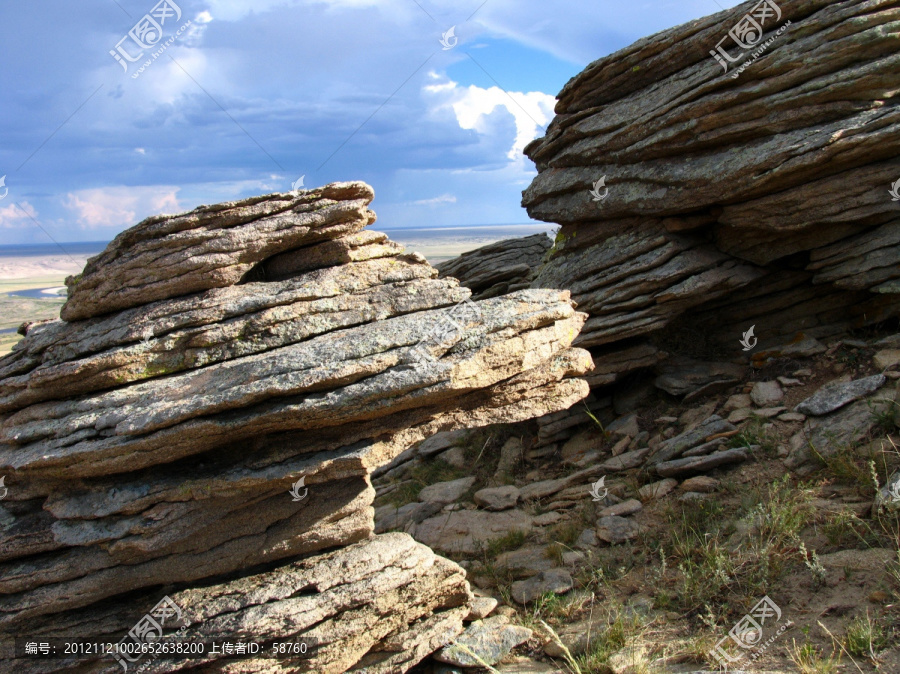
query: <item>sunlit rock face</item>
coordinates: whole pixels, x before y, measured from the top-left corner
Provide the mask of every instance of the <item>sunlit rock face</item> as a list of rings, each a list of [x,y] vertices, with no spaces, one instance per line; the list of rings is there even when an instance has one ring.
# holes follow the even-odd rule
[[[754,1],[660,33],[589,65],[563,88],[548,133],[525,148],[540,172],[524,193],[523,203],[532,217],[562,225],[550,258],[531,286],[570,289],[579,309],[591,315],[576,344],[590,349],[603,368],[595,379],[606,384],[632,369],[646,368],[669,353],[726,361],[752,357],[740,345],[741,336],[753,325],[759,350],[809,338],[823,338],[900,315],[900,108],[898,104],[898,8],[889,3],[822,0]]]
[[[522,420],[565,409],[588,394],[588,384],[577,377],[593,367],[588,352],[570,347],[585,322],[565,291],[530,289],[473,303],[469,291],[367,226],[375,220],[370,186],[356,182],[205,207],[182,215],[153,217],[121,234],[74,279],[60,320],[28,326],[26,338],[0,362],[0,470],[9,489],[0,513],[0,637],[79,637],[118,643],[166,597],[178,608],[177,625],[185,636],[207,639],[306,640],[318,646],[298,661],[286,656],[139,661],[151,671],[173,671],[206,663],[211,671],[404,671],[460,634],[471,596],[464,570],[403,534],[374,535],[371,473],[420,440],[440,431]],[[31,662],[29,672],[119,670],[112,657]]]

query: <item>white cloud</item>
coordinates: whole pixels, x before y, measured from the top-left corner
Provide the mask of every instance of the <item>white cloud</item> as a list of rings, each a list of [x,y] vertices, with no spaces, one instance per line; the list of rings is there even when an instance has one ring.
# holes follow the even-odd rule
[[[507,92],[496,86],[485,89],[474,85],[462,87],[452,81],[429,85],[424,88],[426,93],[439,100],[435,110],[451,108],[461,129],[474,130],[483,136],[490,132],[489,117],[498,108],[503,108],[515,118],[516,136],[512,146],[507,155],[510,160],[517,160],[521,158],[524,147],[532,140],[542,134],[543,130],[552,118],[556,100],[554,96],[541,92]]]
[[[410,10],[403,6],[403,1],[399,2],[387,0],[207,0],[210,11],[203,14],[212,14],[218,19],[225,21],[237,21],[252,13],[260,14],[284,8],[288,8],[299,5],[323,5],[331,9],[340,9],[344,8],[355,9],[371,7],[392,10],[401,9]],[[413,4],[412,9],[420,12]]]
[[[453,204],[457,203],[457,197],[454,195],[448,194],[444,194],[437,197],[410,202],[413,204],[411,205],[426,206],[436,206],[446,204]]]
[[[177,197],[180,188],[169,186],[143,186],[133,187],[119,186],[115,187],[81,190],[67,194],[64,206],[76,214],[78,224],[85,229],[131,226],[147,214],[176,213],[183,210],[179,205]]]
[[[6,206],[0,206],[0,228],[9,229],[20,228],[27,226],[33,226],[32,218],[36,218],[38,214],[34,207],[28,201],[24,201],[19,204],[15,203],[11,203]]]

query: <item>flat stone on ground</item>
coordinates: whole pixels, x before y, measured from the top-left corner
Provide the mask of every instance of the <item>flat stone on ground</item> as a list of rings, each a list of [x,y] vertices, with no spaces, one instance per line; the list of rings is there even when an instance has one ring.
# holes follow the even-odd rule
[[[734,448],[703,456],[683,458],[661,463],[656,466],[656,472],[663,477],[674,477],[692,473],[705,472],[724,465],[746,461],[749,457],[746,450],[742,448]],[[752,446],[753,449],[758,449],[758,446]]]
[[[709,476],[695,476],[684,481],[681,485],[681,489],[686,492],[690,492],[711,493],[719,490],[721,486],[720,481]]]
[[[441,503],[446,504],[458,502],[463,495],[475,484],[475,477],[466,477],[451,481],[437,483],[426,487],[421,490],[418,497],[421,502]]]
[[[878,351],[873,357],[873,364],[880,370],[884,370],[896,367],[900,362],[900,349],[888,349],[886,350]]]
[[[810,397],[800,403],[795,407],[795,411],[806,415],[819,416],[831,413],[856,400],[874,392],[884,384],[886,380],[883,375],[880,374],[848,382],[839,382],[826,384]]]
[[[625,453],[607,460],[601,464],[601,468],[605,473],[614,472],[618,472],[635,468],[641,465],[651,450],[645,448]]]
[[[651,462],[663,462],[668,461],[680,455],[685,451],[706,442],[712,436],[735,430],[735,426],[717,415],[712,415],[695,428],[676,436],[661,443],[659,451],[652,457]]]
[[[749,394],[736,394],[731,396],[730,396],[723,406],[723,412],[729,412],[733,410],[752,407],[752,400]]]
[[[615,420],[608,425],[606,429],[610,433],[615,435],[635,437],[640,431],[637,420],[637,414],[631,413]]]
[[[622,517],[630,515],[640,511],[643,507],[640,501],[634,499],[630,499],[621,503],[610,506],[603,509],[599,512],[599,517],[618,516]]]
[[[516,579],[528,578],[541,572],[549,570],[555,566],[554,562],[547,555],[547,547],[539,546],[528,546],[519,549],[502,553],[495,559],[495,564],[498,568],[506,570]]]
[[[754,414],[754,409],[749,407],[732,410],[727,419],[728,423],[737,424],[747,420]]]
[[[785,412],[787,408],[782,406],[783,407],[774,407],[762,408],[755,410],[754,415],[758,417],[765,418],[771,418],[777,416],[783,412]]]
[[[483,619],[490,615],[498,605],[498,600],[492,597],[486,597],[476,596],[470,603],[470,610],[466,620],[471,621]]]
[[[764,382],[758,382],[754,383],[750,396],[754,404],[758,407],[772,407],[783,399],[784,394],[780,384],[776,381],[766,381]]]
[[[515,647],[531,638],[533,631],[525,627],[510,625],[505,616],[495,616],[481,621],[472,622],[454,642],[436,652],[433,657],[438,661],[463,667],[478,667],[485,663],[493,665],[500,661]]]
[[[558,523],[564,516],[555,511],[549,511],[551,512],[544,513],[538,516],[534,517],[533,522],[534,526],[549,526]]]
[[[576,539],[575,548],[584,549],[597,546],[599,544],[599,540],[594,529],[584,529],[582,532],[577,540]]]
[[[623,543],[634,538],[638,535],[640,528],[637,523],[630,519],[618,516],[609,516],[599,518],[596,532],[599,539],[607,542],[611,544],[616,544]]]
[[[563,594],[572,589],[574,583],[569,571],[557,568],[541,572],[526,580],[513,582],[511,593],[514,600],[521,604],[527,604],[548,593]]]
[[[418,525],[415,532],[415,539],[431,548],[450,553],[475,554],[478,548],[476,541],[484,543],[505,536],[515,529],[527,533],[532,529],[532,518],[520,510],[512,510],[497,512],[474,510],[461,510],[448,513],[443,513],[425,520]]]
[[[678,483],[676,479],[668,478],[649,484],[645,485],[639,489],[639,495],[642,500],[657,499],[661,499],[677,487]]]
[[[474,494],[474,502],[479,506],[487,510],[494,511],[498,511],[507,510],[515,507],[519,497],[519,488],[510,485],[499,487],[482,489]]]

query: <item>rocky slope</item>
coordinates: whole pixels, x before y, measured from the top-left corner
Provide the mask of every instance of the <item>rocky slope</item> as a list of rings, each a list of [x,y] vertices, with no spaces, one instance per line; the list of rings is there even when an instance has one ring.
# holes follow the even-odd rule
[[[670,674],[719,670],[712,648],[763,595],[773,600],[793,626],[766,654],[731,665],[743,671],[777,672],[818,671],[799,668],[798,662],[825,662],[845,645],[862,673],[900,668],[900,632],[896,631],[900,597],[900,404],[900,333],[886,337],[831,340],[816,354],[779,358],[723,390],[686,404],[651,386],[627,413],[594,424],[581,403],[570,410],[588,420],[588,426],[569,430],[567,439],[547,447],[540,436],[545,420],[438,434],[405,453],[376,475],[376,531],[403,531],[465,566],[488,613],[536,630],[518,647],[497,633],[471,643],[478,656],[504,674],[524,671],[542,674],[574,672],[562,646],[568,648],[582,672],[663,672]],[[863,627],[874,624],[872,655],[860,651]],[[463,667],[472,663],[450,652],[442,659]],[[732,643],[727,652],[739,659],[742,653]]]
[[[666,354],[740,357],[740,336],[753,326],[761,349],[776,348],[804,337],[825,338],[898,316],[900,308],[900,203],[890,190],[900,176],[900,109],[897,94],[899,6],[889,1],[786,0],[779,2],[751,2],[652,36],[591,64],[563,88],[547,134],[525,148],[540,172],[522,197],[531,217],[562,224],[551,261],[542,268],[533,286],[569,288],[580,309],[591,314],[578,343],[591,349],[608,380],[654,363]],[[736,26],[749,29],[742,49],[729,31]]]
[[[299,661],[296,656],[142,660],[148,671],[175,671],[207,662],[205,671],[401,672],[459,635],[472,597],[463,570],[403,535],[373,536],[371,472],[436,432],[538,416],[564,409],[585,396],[588,385],[576,377],[592,367],[587,352],[569,347],[585,321],[564,292],[532,289],[472,304],[469,291],[367,227],[374,219],[371,188],[363,183],[337,183],[315,190],[250,199],[147,220],[122,234],[70,284],[62,321],[33,324],[12,354],[0,360],[0,469],[9,490],[0,510],[0,638],[79,637],[117,643],[166,596],[177,605],[182,635],[206,639],[243,639],[269,646],[280,640],[310,639],[317,647]],[[114,671],[120,667],[112,658],[28,660],[25,671]]]

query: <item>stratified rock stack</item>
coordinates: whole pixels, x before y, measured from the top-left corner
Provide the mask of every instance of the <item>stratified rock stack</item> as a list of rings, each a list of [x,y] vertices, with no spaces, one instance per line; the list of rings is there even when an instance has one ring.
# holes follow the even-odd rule
[[[540,172],[524,194],[523,203],[532,217],[561,224],[556,250],[532,286],[570,289],[579,309],[591,314],[577,344],[591,349],[598,366],[597,383],[609,384],[630,370],[651,367],[667,353],[724,361],[748,357],[739,341],[755,325],[749,346],[778,352],[782,345],[807,338],[820,339],[900,315],[900,106],[898,100],[900,10],[895,3],[846,0],[755,0],[726,11],[660,33],[593,63],[564,87],[546,135],[525,148]],[[717,380],[715,374],[698,378],[696,388]],[[697,374],[697,362],[680,368]]]
[[[437,266],[441,278],[450,277],[458,279],[462,285],[473,291],[473,299],[482,299],[520,290],[530,286],[551,247],[551,240],[544,234],[536,234],[531,236],[501,241],[470,251]]]
[[[302,638],[318,641],[314,653],[298,660],[295,656],[140,660],[146,671],[174,671],[206,663],[204,671],[402,672],[460,633],[470,597],[463,570],[400,533],[374,537],[371,473],[422,439],[441,431],[531,418],[566,408],[587,394],[587,383],[574,378],[592,367],[586,351],[570,348],[586,317],[574,310],[567,291],[527,290],[477,303],[454,280],[442,279],[424,259],[365,229],[376,218],[368,208],[374,192],[364,183],[337,183],[313,191],[265,196],[147,220],[120,235],[69,284],[64,320],[32,325],[12,354],[0,360],[0,468],[9,491],[0,511],[0,642],[16,636],[84,638],[116,643],[167,595],[180,609],[183,636],[265,643]],[[113,658],[14,661],[22,672],[120,670]]]

